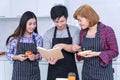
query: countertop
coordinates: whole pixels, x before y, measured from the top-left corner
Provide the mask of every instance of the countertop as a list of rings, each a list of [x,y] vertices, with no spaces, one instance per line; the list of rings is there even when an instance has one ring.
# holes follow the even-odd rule
[[[4,55],[0,55],[0,61],[8,61],[8,60],[5,54]],[[118,60],[113,60],[113,64],[120,64],[119,60],[117,59]],[[39,62],[42,63],[46,63],[44,64],[48,63],[47,64],[49,63],[44,59],[43,59]],[[83,63],[83,61],[76,61],[76,63]]]

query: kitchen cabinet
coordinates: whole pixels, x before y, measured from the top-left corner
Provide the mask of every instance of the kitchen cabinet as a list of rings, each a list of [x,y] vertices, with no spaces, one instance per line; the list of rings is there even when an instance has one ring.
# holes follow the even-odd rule
[[[76,62],[78,72],[79,76],[79,79],[82,80],[82,76],[81,78],[82,74],[81,74],[83,63],[82,61],[80,62]]]
[[[22,14],[26,11],[31,11],[35,13],[36,15],[37,11],[37,0],[11,0],[11,13],[12,15],[10,16],[15,17],[21,17]],[[40,1],[41,1],[42,0],[40,0]]]
[[[118,79],[117,77],[119,76],[117,76],[119,72],[118,67],[120,67],[120,65],[114,64],[113,63],[114,72],[113,76],[114,74],[114,80],[120,80],[120,78]]]
[[[66,4],[63,2],[66,0],[41,0],[43,1],[39,0],[38,0],[37,4],[38,2],[37,6],[38,4],[37,11],[38,11],[37,14],[38,17],[50,17],[50,11],[53,6],[57,4],[64,4],[62,5]]]
[[[4,73],[5,68],[4,67],[4,61],[0,61],[0,80],[5,80],[5,76],[4,78],[5,75],[5,71]]]
[[[40,61],[39,66],[40,68],[40,72],[41,80],[47,80],[47,75],[48,67],[48,63],[45,61]]]
[[[34,12],[37,17],[50,17],[50,11],[53,6],[57,4],[63,4],[64,6],[65,2],[64,1],[66,0],[1,0],[0,7],[0,17],[3,18],[17,18],[21,17],[22,14],[27,11],[31,11]]]
[[[0,4],[0,18],[10,17],[11,15],[10,10],[11,12],[11,7],[10,9],[11,3],[10,5],[11,1],[9,0],[0,0],[1,1]]]
[[[12,76],[13,67],[13,63],[9,61],[4,61],[4,67],[5,71],[4,69],[5,75],[5,79],[3,80],[11,80]]]
[[[13,67],[13,63],[7,60],[5,56],[1,57],[0,58],[0,80],[11,80]],[[39,65],[40,69],[41,76],[41,80],[47,80],[47,76],[48,64],[46,61],[40,61]],[[115,70],[114,76],[114,80],[120,80],[120,76],[119,73],[120,71],[119,70],[120,64],[117,65],[114,61],[113,66]],[[76,62],[77,64],[78,71],[80,80],[81,80],[81,74],[83,62],[82,61],[80,62]]]

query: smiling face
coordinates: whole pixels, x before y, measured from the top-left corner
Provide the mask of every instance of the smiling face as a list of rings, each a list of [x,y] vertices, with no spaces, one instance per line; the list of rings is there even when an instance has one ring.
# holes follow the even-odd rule
[[[66,28],[67,19],[63,16],[59,18],[56,18],[54,21],[54,23],[57,28],[57,29],[62,30]]]
[[[89,27],[89,20],[87,18],[83,17],[82,17],[78,15],[77,18],[78,22],[82,29],[85,29]]]
[[[31,33],[35,30],[36,26],[36,19],[34,18],[32,18],[28,20],[26,25],[26,29],[25,33]]]

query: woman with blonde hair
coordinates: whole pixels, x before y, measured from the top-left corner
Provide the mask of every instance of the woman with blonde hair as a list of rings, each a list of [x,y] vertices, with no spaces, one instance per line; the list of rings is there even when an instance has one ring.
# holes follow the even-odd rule
[[[118,46],[114,31],[113,30],[112,28],[104,24],[99,21],[99,17],[95,10],[89,5],[86,4],[81,6],[75,11],[74,16],[74,18],[79,21],[78,22],[81,28],[80,35],[80,40],[81,52],[88,51],[85,56],[78,56],[77,54],[77,58],[80,62],[80,60],[84,60],[82,72],[82,80],[113,80],[113,72],[112,63],[112,59],[118,56],[119,52],[118,51]]]

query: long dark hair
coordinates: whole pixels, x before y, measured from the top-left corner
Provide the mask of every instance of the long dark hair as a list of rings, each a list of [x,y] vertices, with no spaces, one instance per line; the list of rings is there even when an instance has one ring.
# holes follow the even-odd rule
[[[20,22],[18,26],[14,32],[14,33],[9,36],[6,41],[6,45],[7,45],[9,40],[11,37],[16,38],[18,37],[18,42],[19,42],[21,38],[24,34],[26,30],[26,25],[28,20],[32,18],[35,18],[36,20],[36,28],[34,30],[35,33],[38,33],[37,28],[37,19],[34,13],[30,11],[26,11],[28,12],[25,12],[22,16],[20,20]]]

